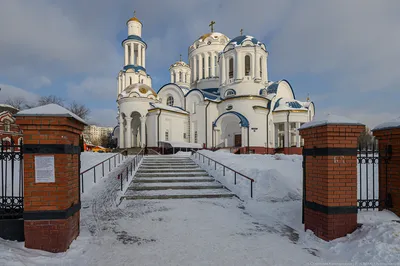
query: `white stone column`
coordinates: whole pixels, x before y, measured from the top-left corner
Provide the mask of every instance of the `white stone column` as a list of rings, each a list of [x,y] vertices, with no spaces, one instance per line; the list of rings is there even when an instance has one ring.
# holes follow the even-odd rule
[[[198,76],[197,73],[197,56],[194,56],[193,59],[193,70],[192,79],[194,83],[196,81]]]
[[[298,130],[300,127],[300,122],[296,122],[296,147],[301,147],[301,137],[299,133],[299,130]]]
[[[135,46],[132,42],[130,46],[131,51],[130,62],[131,65],[134,65],[134,59],[135,61],[134,54],[134,48]]]
[[[146,57],[146,51],[145,47],[142,47],[143,50],[142,55],[142,64],[143,68],[146,68],[146,59],[145,61]]]
[[[142,66],[142,55],[141,46],[142,45],[138,44],[138,55],[137,62],[138,60],[137,64],[138,66]]]
[[[173,76],[173,71],[171,71],[170,74],[170,82],[173,83],[174,83]]]
[[[289,147],[289,124],[288,122],[284,122],[284,147]]]
[[[124,124],[123,126],[124,122],[124,119],[122,115],[120,115],[119,120],[119,127],[120,125],[119,131],[120,129],[119,134],[119,148],[124,148]]]
[[[205,71],[205,75],[204,78],[208,78],[210,74],[209,73],[209,55],[207,52],[205,55],[204,65],[205,63],[204,69],[205,69],[204,73]]]
[[[241,147],[247,147],[247,140],[248,136],[247,135],[247,131],[248,131],[246,127],[241,127],[241,138],[242,140]]]
[[[216,76],[215,73],[216,69],[215,64],[215,55],[213,52],[211,55],[211,71],[210,75],[211,77],[215,77]]]
[[[146,145],[146,118],[145,116],[140,118],[141,122],[141,145],[143,149]]]
[[[203,62],[202,58],[203,60],[203,55],[199,54],[201,55],[198,55],[199,63],[199,72],[198,70],[199,74],[199,80],[203,79],[204,78],[203,75]]]
[[[122,79],[122,92],[126,87],[126,75],[124,72],[121,77]]]
[[[219,77],[219,72],[220,72],[218,60],[218,53],[215,53],[215,65],[216,63],[215,70],[215,76]]]
[[[257,55],[256,53],[255,55],[255,76],[256,78],[260,78],[260,73],[259,64],[260,64],[259,62],[260,60],[258,56]]]
[[[222,56],[220,61],[221,63],[221,69],[220,73],[221,73],[220,77],[220,81],[221,85],[225,83],[226,81],[226,69],[225,71],[226,65],[225,65],[226,63],[225,58],[226,57]]]
[[[241,65],[242,59],[241,61],[242,57],[242,54],[238,52],[237,52],[236,56],[234,74],[235,79],[241,79],[243,77],[242,68],[242,63]]]
[[[126,117],[126,129],[125,144],[126,142],[125,148],[131,148],[132,146],[131,139],[132,141],[132,135],[131,137],[132,133],[131,126],[132,118],[130,117]]]
[[[129,59],[128,57],[129,53],[128,48],[128,44],[125,44],[124,51],[125,49],[125,59],[124,64],[125,66],[129,64]]]
[[[255,76],[255,66],[254,61],[256,61],[255,58],[255,56],[251,56],[250,59],[251,57],[251,65],[250,63],[251,68],[250,72],[251,78],[254,78]]]

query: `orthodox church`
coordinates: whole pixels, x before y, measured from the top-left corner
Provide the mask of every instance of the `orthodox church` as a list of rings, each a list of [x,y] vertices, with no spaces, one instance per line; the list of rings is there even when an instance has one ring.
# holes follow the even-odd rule
[[[301,153],[302,141],[297,129],[303,124],[312,120],[315,113],[314,104],[308,99],[304,102],[296,100],[294,91],[288,80],[270,81],[268,74],[268,52],[265,44],[253,37],[242,34],[232,39],[223,34],[214,31],[214,21],[210,23],[211,32],[202,35],[188,47],[188,64],[181,59],[170,66],[170,82],[161,87],[157,93],[152,87],[152,79],[146,69],[146,53],[147,45],[142,36],[142,22],[135,16],[127,21],[128,37],[121,42],[124,49],[124,65],[117,78],[118,82],[117,96],[119,125],[114,132],[120,148],[145,147],[160,150],[163,145],[167,144],[174,147],[195,147],[229,149],[234,152],[247,153],[273,153],[277,152],[292,153]]]

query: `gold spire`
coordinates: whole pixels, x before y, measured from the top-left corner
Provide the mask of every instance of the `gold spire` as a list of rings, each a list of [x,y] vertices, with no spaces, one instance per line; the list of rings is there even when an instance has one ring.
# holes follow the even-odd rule
[[[209,25],[210,29],[211,27],[211,32],[214,32],[214,27],[215,21],[211,21]]]
[[[243,29],[240,30],[240,34],[242,37],[243,33]]]

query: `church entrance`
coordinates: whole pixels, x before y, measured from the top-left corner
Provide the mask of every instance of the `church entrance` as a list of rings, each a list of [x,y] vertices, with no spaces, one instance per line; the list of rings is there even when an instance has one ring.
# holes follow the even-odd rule
[[[234,146],[237,147],[241,147],[242,139],[242,135],[240,134],[236,134],[234,137]]]

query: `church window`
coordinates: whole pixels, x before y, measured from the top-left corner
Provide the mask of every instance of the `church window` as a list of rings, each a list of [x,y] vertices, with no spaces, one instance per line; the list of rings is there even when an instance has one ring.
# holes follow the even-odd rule
[[[205,78],[205,65],[204,62],[205,64],[205,59],[206,58],[202,57],[202,78]]]
[[[235,90],[231,89],[230,89],[226,91],[225,95],[228,96],[235,96],[236,94]]]
[[[179,82],[182,82],[182,72],[179,72]]]
[[[196,107],[197,103],[195,101],[193,104],[192,113],[195,114],[196,112]]]
[[[143,79],[141,79],[141,83],[143,84]]]
[[[187,73],[185,73],[184,76],[184,81],[186,84],[187,80]]]
[[[10,132],[11,131],[10,126],[10,122],[9,121],[5,121],[4,131],[6,132]]]
[[[196,59],[196,71],[197,69],[196,77],[196,81],[199,80],[199,75],[200,71],[199,66],[199,61],[200,60]]]
[[[169,141],[169,132],[168,131],[169,130],[165,131],[165,141]]]
[[[198,141],[198,133],[196,130],[194,133],[194,143],[197,143]]]
[[[167,105],[169,106],[173,106],[174,104],[174,98],[172,96],[168,96],[167,101]]]
[[[187,137],[186,133],[183,133],[183,138],[186,139],[187,139]]]
[[[132,64],[131,59],[131,48],[128,44],[128,64]]]
[[[229,78],[233,78],[233,58],[230,58],[229,61]]]
[[[260,77],[262,77],[263,67],[261,66],[263,66],[262,62],[262,58],[260,58]]]
[[[173,77],[173,83],[176,83],[176,79],[177,81],[176,76],[176,72],[174,72]]]
[[[132,77],[130,77],[130,85],[132,85]]]
[[[250,74],[250,57],[251,56],[247,55],[245,57],[245,76],[251,75]]]

